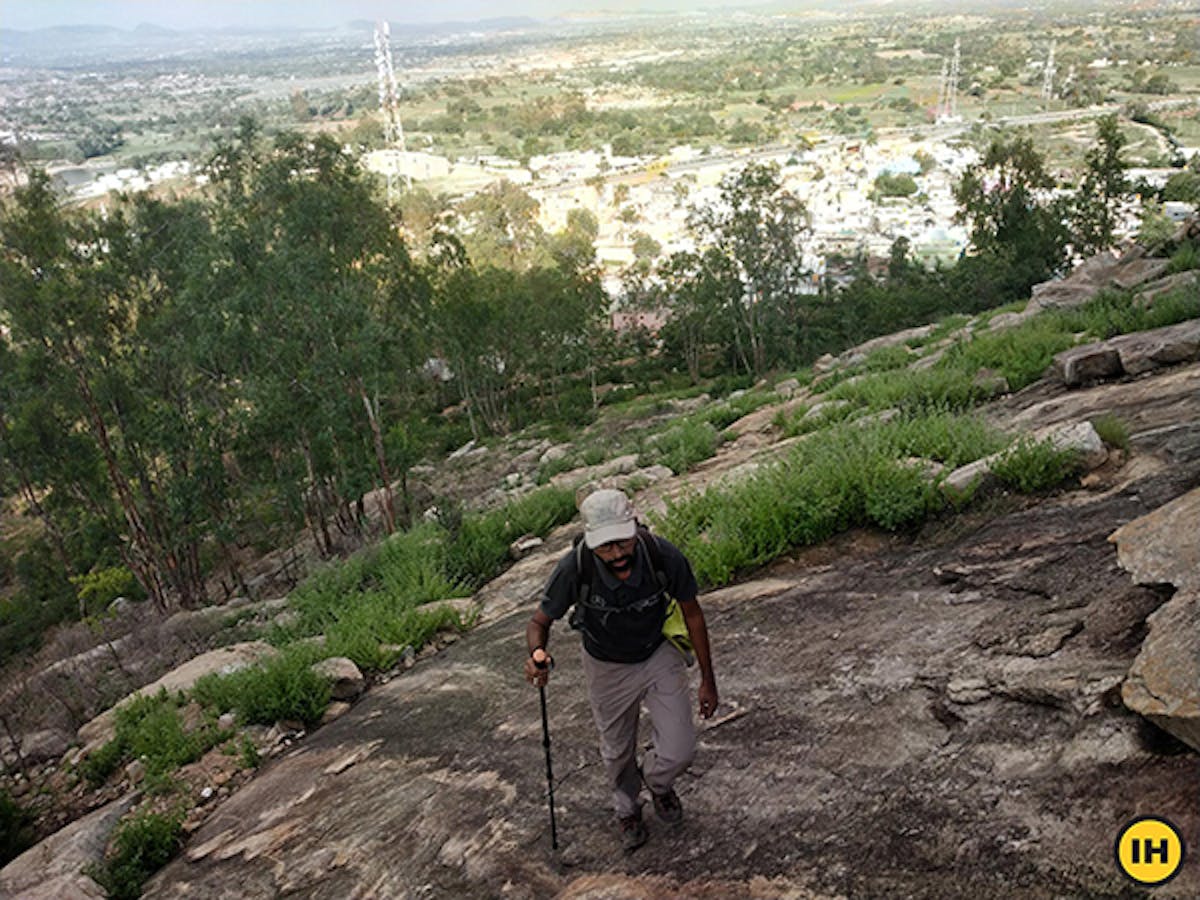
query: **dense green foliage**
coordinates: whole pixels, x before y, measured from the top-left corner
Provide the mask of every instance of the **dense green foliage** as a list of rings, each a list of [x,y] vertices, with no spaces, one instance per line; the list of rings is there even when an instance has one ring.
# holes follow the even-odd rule
[[[222,570],[226,593],[243,590],[238,549],[250,545],[266,551],[306,527],[325,557],[362,540],[377,510],[385,533],[411,522],[407,468],[466,440],[544,418],[577,421],[594,407],[587,390],[602,311],[591,249],[595,225],[577,217],[564,235],[534,235],[507,269],[480,244],[481,268],[452,234],[437,232],[440,251],[419,262],[410,257],[375,184],[333,140],[284,135],[267,144],[248,122],[210,161],[211,193],[189,200],[128,199],[103,215],[61,207],[46,177],[38,173],[0,209],[0,320],[6,328],[0,341],[0,452],[5,458],[0,491],[17,497],[41,526],[5,543],[3,577],[19,586],[14,599],[0,603],[0,646],[5,653],[33,648],[45,627],[66,618],[101,613],[114,596],[145,597],[161,608],[204,604],[212,571]],[[424,365],[435,354],[450,365],[455,377],[446,383]],[[481,221],[507,217],[506,202],[481,209]],[[439,416],[457,392],[463,419]],[[368,510],[363,497],[374,490],[381,502]]]

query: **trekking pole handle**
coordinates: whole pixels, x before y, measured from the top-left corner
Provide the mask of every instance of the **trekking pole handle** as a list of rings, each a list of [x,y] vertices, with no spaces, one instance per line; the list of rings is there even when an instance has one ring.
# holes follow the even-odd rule
[[[531,655],[535,666],[540,670],[554,670],[554,662],[552,657],[542,648],[540,647],[535,649]]]

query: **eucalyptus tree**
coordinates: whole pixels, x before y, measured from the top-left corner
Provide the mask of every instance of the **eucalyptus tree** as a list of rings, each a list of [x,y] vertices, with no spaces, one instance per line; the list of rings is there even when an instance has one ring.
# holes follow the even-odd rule
[[[362,496],[377,486],[386,529],[397,525],[391,486],[394,476],[387,454],[385,411],[422,357],[418,328],[424,285],[375,186],[333,138],[284,134],[265,145],[251,124],[244,124],[236,140],[220,148],[209,166],[216,190],[216,228],[222,245],[214,275],[223,331],[213,358],[228,384],[237,385],[238,458],[271,493],[281,498],[284,520],[306,523],[325,554],[335,550],[331,526],[346,532],[362,529]]]
[[[1114,243],[1120,203],[1130,194],[1130,185],[1126,175],[1127,165],[1120,155],[1128,141],[1121,132],[1115,114],[1098,119],[1094,145],[1086,152],[1083,176],[1075,195],[1072,222],[1073,231],[1072,242],[1077,252],[1088,255],[1110,248]]]
[[[715,248],[733,266],[739,286],[739,296],[733,299],[738,313],[733,339],[738,355],[748,370],[760,375],[771,365],[796,360],[807,342],[808,296],[805,292],[806,268],[803,259],[803,242],[809,231],[808,213],[802,201],[783,187],[778,166],[752,163],[721,180],[719,203],[694,209],[688,220],[704,245]]]
[[[6,443],[26,463],[25,478],[50,488],[57,502],[70,495],[122,536],[121,549],[125,562],[157,606],[166,609],[172,587],[188,599],[198,587],[190,572],[179,572],[161,515],[163,508],[162,480],[147,471],[142,436],[129,426],[127,400],[134,376],[128,361],[136,352],[134,337],[143,308],[142,297],[131,287],[119,248],[126,240],[124,215],[115,213],[106,217],[63,211],[45,173],[33,172],[28,185],[17,190],[0,219],[2,238],[3,317],[27,384],[24,409],[5,425]],[[89,459],[101,463],[110,494],[100,495]],[[83,445],[68,451],[75,432],[87,438]],[[52,423],[60,438],[46,432],[45,424]],[[48,451],[39,461],[31,448]],[[115,504],[120,519],[110,517]]]
[[[1067,211],[1062,202],[1051,197],[1054,180],[1046,168],[1044,159],[1026,134],[994,138],[980,162],[968,168],[954,188],[954,195],[959,207],[956,219],[969,225],[971,244],[978,253],[1002,261],[1009,272],[1013,291],[1018,294],[1026,292],[1034,284],[1045,279],[1061,267],[1065,261],[1068,232],[1064,222]]]
[[[660,333],[668,352],[678,353],[682,358],[690,379],[694,384],[700,381],[702,361],[708,355],[725,356],[729,348],[729,335],[738,335],[740,312],[737,301],[742,293],[737,274],[730,260],[715,249],[702,252],[679,251],[671,255],[658,266],[655,280],[648,296],[648,304],[665,317],[665,322]]]

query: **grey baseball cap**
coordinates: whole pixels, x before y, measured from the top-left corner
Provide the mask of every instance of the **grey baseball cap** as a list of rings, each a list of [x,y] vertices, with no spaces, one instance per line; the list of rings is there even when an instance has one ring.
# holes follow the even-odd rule
[[[622,491],[614,489],[600,489],[587,496],[580,505],[580,512],[585,526],[584,541],[591,550],[613,541],[626,540],[635,536],[637,528],[635,511],[629,499]]]

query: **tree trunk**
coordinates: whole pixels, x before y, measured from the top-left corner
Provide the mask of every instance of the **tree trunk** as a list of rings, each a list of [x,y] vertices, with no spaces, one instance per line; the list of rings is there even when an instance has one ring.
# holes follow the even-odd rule
[[[360,378],[358,385],[360,396],[363,403],[372,433],[376,458],[382,490],[382,501],[381,506],[387,535],[396,531],[396,520],[391,477],[387,461],[383,437],[378,414],[378,401],[373,402],[367,395],[364,385]]]
[[[130,551],[128,559],[132,571],[158,609],[165,612],[170,605],[164,588],[162,567],[156,557],[155,548],[134,500],[130,486],[119,466],[109,436],[107,427],[80,363],[79,356],[72,346],[73,368],[78,388],[96,440],[101,450],[109,477],[130,530]]]

